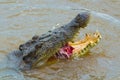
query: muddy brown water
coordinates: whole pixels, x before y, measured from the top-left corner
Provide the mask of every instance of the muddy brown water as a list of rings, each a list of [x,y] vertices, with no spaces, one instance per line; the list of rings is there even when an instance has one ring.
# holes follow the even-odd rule
[[[120,0],[0,0],[0,53],[0,80],[120,80],[120,27]],[[30,39],[33,35],[37,34],[41,35],[49,30],[53,29],[67,23],[80,12],[87,10],[91,12],[91,17],[89,25],[85,29],[81,29],[80,34],[78,37],[81,38],[85,33],[94,32],[97,30],[101,33],[102,37],[102,39],[98,45],[91,50],[90,55],[88,55],[79,59],[75,60],[70,60],[60,61],[54,64],[41,67],[24,72],[13,70],[14,69],[5,68],[6,66],[14,66],[14,64],[10,64],[8,65],[9,61],[7,60],[5,56],[11,51],[18,48],[19,45]]]

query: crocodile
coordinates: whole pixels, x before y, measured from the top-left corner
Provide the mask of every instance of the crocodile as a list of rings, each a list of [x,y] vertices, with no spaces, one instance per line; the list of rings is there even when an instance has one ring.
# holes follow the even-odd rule
[[[23,44],[22,43],[19,47],[20,53],[21,51],[24,56],[23,57],[23,61],[25,64],[25,66],[32,68],[36,66],[36,65],[40,65],[44,63],[52,56],[58,52],[60,48],[67,44],[68,42],[73,41],[76,36],[79,32],[81,28],[85,28],[87,25],[89,21],[90,17],[90,13],[88,12],[83,12],[79,14],[74,18],[74,19],[67,24],[58,28],[55,29],[47,32],[48,33],[43,34],[40,36],[36,35],[32,37],[32,39]]]
[[[44,64],[49,58],[53,56],[57,53],[58,53],[61,48],[70,42],[74,41],[75,38],[79,32],[81,28],[85,28],[87,25],[89,21],[90,17],[90,12],[89,12],[85,11],[87,12],[82,12],[77,15],[74,19],[67,24],[58,28],[57,28],[53,30],[51,30],[46,33],[39,36],[37,35],[33,36],[30,40],[20,45],[18,50],[16,50],[10,53],[8,57],[10,61],[10,58],[15,64],[17,63],[20,68],[23,69],[29,68],[30,69],[35,67],[35,66]],[[14,56],[15,58],[19,58],[18,61],[13,61],[16,60],[11,57]]]

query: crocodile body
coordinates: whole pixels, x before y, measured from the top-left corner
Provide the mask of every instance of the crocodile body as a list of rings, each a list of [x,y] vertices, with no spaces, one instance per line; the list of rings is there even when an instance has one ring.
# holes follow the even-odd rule
[[[51,31],[48,31],[47,33],[40,36],[33,36],[32,39],[23,44],[22,43],[19,47],[19,51],[22,53],[23,57],[23,61],[25,64],[26,65],[32,67],[36,66],[39,62],[41,64],[46,61],[57,52],[59,51],[59,49],[69,42],[73,40],[77,33],[79,32],[80,28],[82,28],[86,27],[89,21],[90,15],[90,13],[88,12],[83,12],[79,14],[71,21],[71,22],[65,25]]]

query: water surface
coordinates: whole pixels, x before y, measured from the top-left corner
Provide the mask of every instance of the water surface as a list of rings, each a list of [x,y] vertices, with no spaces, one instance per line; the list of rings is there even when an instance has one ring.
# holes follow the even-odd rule
[[[22,79],[31,80],[120,80],[120,54],[119,56],[120,48],[120,11],[119,7],[120,3],[120,0],[23,0],[0,0],[0,38],[1,36],[0,43],[0,80],[4,80],[2,79],[9,80],[7,79],[16,80],[24,80]],[[7,69],[3,67],[9,66],[8,65],[9,61],[8,62],[5,56],[11,51],[18,48],[19,45],[25,42],[30,39],[33,35],[38,34],[40,35],[50,30],[65,24],[67,23],[79,13],[85,10],[87,10],[91,12],[91,17],[90,22],[87,28],[81,30],[79,37],[80,39],[85,33],[90,32],[94,32],[97,30],[101,33],[102,37],[102,39],[100,43],[96,47],[92,49],[90,55],[83,57],[78,60],[73,60],[61,61],[57,63],[38,68],[22,73],[20,71],[16,71],[12,69]],[[9,64],[9,65],[13,65],[14,64]]]

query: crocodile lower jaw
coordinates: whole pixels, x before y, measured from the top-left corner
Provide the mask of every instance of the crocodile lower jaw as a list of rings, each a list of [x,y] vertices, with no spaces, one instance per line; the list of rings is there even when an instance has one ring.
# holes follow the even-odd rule
[[[60,59],[63,59],[68,58],[66,59],[73,57],[73,58],[78,57],[80,57],[84,55],[89,51],[90,51],[90,49],[97,45],[99,42],[101,38],[101,34],[98,32],[96,32],[92,34],[86,34],[84,39],[80,40],[76,42],[68,42],[68,44],[61,48],[58,53],[57,52],[55,56]]]

